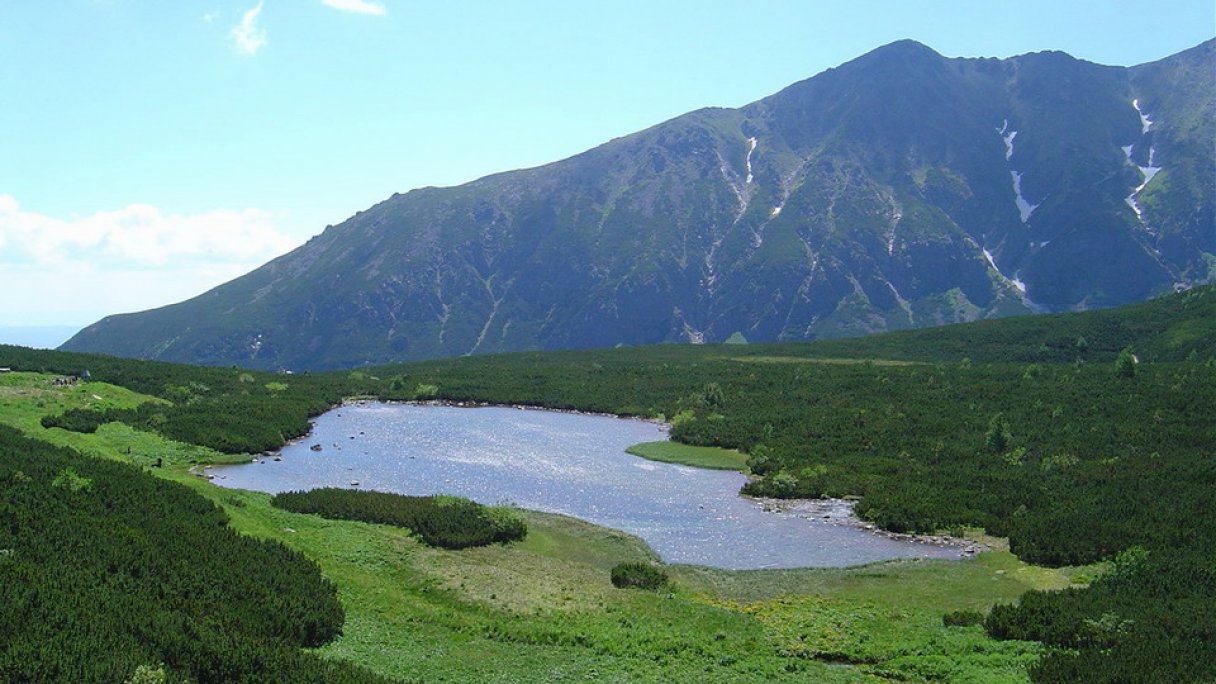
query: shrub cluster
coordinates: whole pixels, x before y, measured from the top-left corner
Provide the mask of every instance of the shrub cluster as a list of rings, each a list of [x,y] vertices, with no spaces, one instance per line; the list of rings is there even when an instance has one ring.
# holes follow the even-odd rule
[[[1112,570],[1087,587],[1054,592],[1029,591],[1016,605],[996,605],[984,623],[990,634],[999,638],[1038,640],[1054,648],[1030,670],[1034,681],[1053,684],[1072,682],[1131,682],[1147,684],[1154,682],[1216,682],[1216,629],[1210,616],[1216,601],[1216,554],[1211,551],[1216,538],[1209,533],[1195,546],[1147,551],[1137,546],[1116,556]]]
[[[157,432],[170,439],[205,446],[226,453],[254,453],[278,448],[285,442],[305,435],[311,427],[308,418],[326,410],[331,405],[323,398],[286,397],[280,398],[243,396],[239,395],[201,398],[179,406],[171,406],[155,402],[145,403],[134,409],[71,409],[62,414],[44,417],[40,423],[47,428],[57,427],[76,432],[93,433],[102,423],[121,422],[136,428]]]
[[[220,509],[182,485],[154,478],[131,466],[92,458],[23,437],[8,427],[0,429],[0,607],[0,681],[121,682],[162,663],[170,680],[204,683],[270,681],[319,682],[373,682],[382,680],[350,664],[321,659],[299,649],[322,645],[339,634],[344,616],[333,585],[321,577],[318,566],[280,544],[235,534]]]
[[[942,620],[944,626],[949,627],[963,627],[983,624],[985,619],[984,614],[977,611],[960,610],[950,612],[943,615]]]
[[[487,507],[464,498],[448,496],[409,496],[383,492],[329,488],[322,488],[308,491],[279,493],[271,500],[274,506],[299,513],[316,514],[327,518],[387,524],[409,529],[428,545],[452,549],[456,549],[522,540],[527,534],[526,524],[520,516],[504,508]]]
[[[667,586],[669,578],[663,570],[651,564],[636,562],[622,562],[612,568],[610,577],[613,585],[619,588],[637,588],[651,590],[659,590]]]
[[[72,409],[62,414],[50,416],[45,416],[39,421],[43,428],[59,428],[78,433],[89,434],[95,433],[99,426],[105,422],[102,418],[100,412],[94,411],[83,411],[79,409]]]
[[[0,345],[0,364],[19,370],[78,376],[87,370],[92,381],[109,383],[170,401],[171,405],[153,402],[130,410],[77,409],[43,419],[42,425],[87,433],[108,422],[121,422],[160,434],[173,440],[205,446],[227,453],[252,453],[277,448],[287,441],[305,435],[310,428],[309,420],[347,397],[374,392],[380,383],[373,378],[340,373],[283,375],[230,368],[210,368],[116,358],[101,355],[47,351]]]

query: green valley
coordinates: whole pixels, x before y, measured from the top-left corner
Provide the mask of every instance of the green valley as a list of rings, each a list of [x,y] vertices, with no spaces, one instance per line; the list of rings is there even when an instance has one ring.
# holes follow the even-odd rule
[[[1216,288],[1205,287],[1121,310],[986,322],[839,342],[653,347],[472,357],[335,372],[284,375],[0,346],[0,415],[0,551],[0,581],[8,605],[24,607],[0,623],[0,673],[7,679],[124,680],[140,672],[169,681],[771,681],[1201,681],[1213,678],[1214,525],[1206,511],[1215,482],[1216,372],[1211,321],[1216,320]],[[946,532],[984,539],[993,549],[968,561],[902,561],[831,570],[729,571],[669,565],[670,586],[659,593],[612,587],[609,571],[620,562],[655,563],[653,554],[635,538],[560,516],[521,511],[529,531],[523,541],[456,550],[428,547],[402,528],[293,513],[273,507],[267,494],[219,489],[197,474],[209,463],[244,459],[306,433],[310,417],[353,396],[544,406],[669,420],[676,443],[645,455],[684,463],[710,453],[756,475],[747,491],[777,497],[855,496],[860,516],[890,531]],[[197,527],[216,533],[189,554],[200,575],[173,559],[180,545],[147,542]],[[263,592],[293,596],[317,627],[301,631]],[[93,614],[126,615],[114,630],[96,619],[85,632],[56,628],[77,619],[82,595]],[[87,512],[97,538],[51,524],[71,510]],[[1116,372],[1116,358],[1128,346],[1140,357],[1129,374]],[[71,556],[71,576],[49,571]],[[88,369],[88,381],[63,380]]]

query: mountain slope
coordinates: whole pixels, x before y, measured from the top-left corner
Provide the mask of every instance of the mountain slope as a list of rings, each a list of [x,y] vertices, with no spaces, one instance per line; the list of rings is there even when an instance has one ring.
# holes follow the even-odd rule
[[[1090,64],[1061,53],[1039,53],[1006,59],[948,59],[910,40],[889,45],[738,110],[706,108],[547,166],[495,175],[455,188],[424,188],[388,199],[243,277],[186,302],[149,312],[108,317],[69,340],[64,349],[220,365],[233,363],[264,368],[325,368],[508,350],[574,348],[681,341],[722,341],[737,331],[753,342],[835,337],[1012,314],[1112,306],[1211,279],[1216,259],[1213,70],[1216,40],[1150,65],[1128,69]]]
[[[1149,363],[1185,361],[1216,364],[1216,285],[1208,285],[1146,301],[1107,309],[1082,312],[1025,316],[887,333],[859,338],[773,345],[749,345],[734,354],[919,361],[924,362],[958,362],[965,358],[977,363],[1057,363],[1078,361],[1103,364],[1113,363],[1123,349],[1130,346],[1141,361]]]

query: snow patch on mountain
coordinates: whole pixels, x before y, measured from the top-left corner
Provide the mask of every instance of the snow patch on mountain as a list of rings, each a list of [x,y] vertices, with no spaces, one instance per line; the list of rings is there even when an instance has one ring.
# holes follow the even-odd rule
[[[1125,202],[1135,213],[1142,223],[1144,222],[1143,215],[1143,209],[1138,205],[1137,196],[1163,168],[1155,165],[1155,147],[1150,147],[1148,166],[1143,166],[1135,165],[1142,177],[1142,182],[1125,198]],[[1131,156],[1128,152],[1128,161],[1131,162]],[[1129,150],[1131,146],[1128,146],[1125,151]]]
[[[1013,188],[1015,195],[1015,204],[1018,209],[1021,222],[1026,223],[1033,212],[1040,205],[1031,203],[1022,196],[1021,185],[1022,173],[1010,169]],[[1006,148],[1005,158],[1008,163],[1014,152],[1014,141],[1018,133],[1015,129],[1010,131],[1007,118],[999,129],[995,129],[1002,138]]]
[[[745,184],[751,184],[754,180],[752,165],[752,157],[757,145],[757,137],[749,137],[747,141],[749,146],[745,162],[746,164],[746,175]]]
[[[997,275],[1001,280],[1017,289],[1021,295],[1025,296],[1027,289],[1023,281],[1020,280],[1020,271],[1015,273],[1012,278],[1005,276],[996,264],[993,256],[989,250],[981,247],[981,251],[990,267]]]
[[[1141,188],[1153,179],[1157,173],[1161,171],[1161,167],[1155,165],[1155,147],[1151,147],[1148,162],[1148,166],[1138,167],[1144,178],[1144,183]]]
[[[1006,148],[1005,158],[1008,162],[1011,158],[1014,150],[1013,143],[1018,131],[1009,131],[1007,134],[1008,123],[1007,119],[1003,121],[1002,127],[997,131],[1001,135]]]
[[[1014,276],[1008,280],[1023,296],[1027,293],[1027,288],[1024,282],[1020,280],[1020,271],[1014,273]]]
[[[998,268],[990,251],[985,248],[981,248],[981,250],[990,267],[999,274],[1000,272],[999,268]]]
[[[1039,204],[1031,204],[1022,196],[1021,185],[1022,173],[1010,170],[1015,197],[1015,202],[1019,212],[1022,223],[1026,223],[1033,212],[1038,208]]]
[[[1132,105],[1140,118],[1142,126],[1142,134],[1148,132],[1153,124],[1149,116],[1142,111],[1139,105],[1138,99],[1132,99]]]

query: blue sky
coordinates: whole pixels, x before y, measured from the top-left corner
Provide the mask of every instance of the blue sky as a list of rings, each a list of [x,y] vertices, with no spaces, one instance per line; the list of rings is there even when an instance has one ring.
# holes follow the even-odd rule
[[[458,184],[494,172],[550,162],[699,107],[743,105],[898,38],[915,38],[947,56],[1006,56],[1054,48],[1099,63],[1127,65],[1153,61],[1216,35],[1216,5],[1210,0],[1156,3],[1078,0],[994,3],[967,1],[650,1],[183,0],[0,0],[0,287],[0,326],[90,323],[103,315],[164,305],[200,293],[298,245],[330,224],[393,194],[421,186]]]

